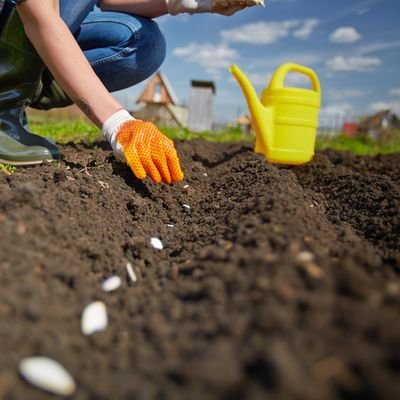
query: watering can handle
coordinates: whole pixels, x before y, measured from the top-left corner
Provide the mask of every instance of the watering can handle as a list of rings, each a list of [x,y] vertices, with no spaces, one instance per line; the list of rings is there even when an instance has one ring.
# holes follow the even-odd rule
[[[311,69],[307,67],[298,64],[290,63],[286,63],[279,67],[273,76],[270,85],[270,89],[275,89],[282,88],[284,84],[284,80],[286,76],[289,72],[297,72],[305,75],[309,77],[311,81],[314,90],[318,93],[322,92],[321,91],[320,83],[318,77],[315,72]]]

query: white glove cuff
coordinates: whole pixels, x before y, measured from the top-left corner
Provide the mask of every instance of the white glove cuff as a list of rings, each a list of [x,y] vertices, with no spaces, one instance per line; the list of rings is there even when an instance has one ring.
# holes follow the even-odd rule
[[[131,120],[136,120],[129,113],[125,108],[116,112],[107,119],[104,123],[102,127],[102,132],[111,145],[112,148],[116,153],[119,157],[123,158],[123,151],[122,147],[119,143],[116,138],[118,131],[119,127],[125,122]]]

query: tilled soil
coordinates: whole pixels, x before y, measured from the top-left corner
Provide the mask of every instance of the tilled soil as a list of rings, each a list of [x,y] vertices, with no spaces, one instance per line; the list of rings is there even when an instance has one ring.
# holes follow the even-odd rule
[[[55,397],[26,383],[18,374],[19,360],[40,354],[57,360],[73,375],[78,387],[72,399],[316,399],[400,399],[400,155],[365,157],[330,150],[317,154],[313,162],[301,167],[275,167],[253,152],[250,143],[217,144],[195,141],[177,144],[185,175],[185,182],[168,186],[136,181],[127,167],[115,160],[106,143],[99,142],[94,145],[70,145],[63,147],[64,159],[61,163],[21,169],[11,175],[0,174],[0,399],[19,400],[51,399]],[[96,299],[106,303],[110,321],[107,329],[87,337],[80,332],[80,317],[85,306]],[[115,273],[124,279],[121,288],[109,294],[101,290],[102,281]],[[139,280],[132,282],[126,272],[127,261],[131,263]],[[150,246],[151,237],[158,237],[165,246],[161,251]]]

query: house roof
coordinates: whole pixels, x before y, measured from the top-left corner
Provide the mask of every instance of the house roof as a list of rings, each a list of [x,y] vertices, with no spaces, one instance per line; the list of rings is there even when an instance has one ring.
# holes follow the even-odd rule
[[[159,72],[160,77],[168,91],[170,96],[173,101],[174,105],[178,105],[179,103],[179,101],[168,79],[165,74],[160,71]]]
[[[237,123],[240,125],[251,125],[251,120],[249,116],[244,114],[242,115],[237,119]]]
[[[208,87],[212,89],[213,93],[214,95],[216,91],[216,89],[215,85],[213,81],[192,80],[191,80],[191,86],[194,87]]]
[[[152,90],[151,87],[152,87],[154,80],[155,80],[159,79],[167,93],[167,95],[174,105],[178,105],[179,101],[168,79],[165,74],[164,74],[160,71],[159,71],[153,75],[148,81],[146,85],[137,100],[138,103],[143,101],[144,102],[149,102],[148,95],[150,91],[151,94]]]
[[[398,117],[390,110],[384,110],[372,115],[367,117],[361,121],[360,126],[360,130],[379,129],[385,128],[396,129],[400,129],[400,121]],[[387,127],[383,125],[388,124]]]

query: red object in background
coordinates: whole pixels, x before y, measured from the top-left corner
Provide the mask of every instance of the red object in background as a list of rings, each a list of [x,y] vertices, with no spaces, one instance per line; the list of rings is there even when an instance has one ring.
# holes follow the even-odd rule
[[[356,136],[358,129],[358,123],[356,122],[345,122],[343,125],[342,130],[343,134],[347,136],[352,137]]]

